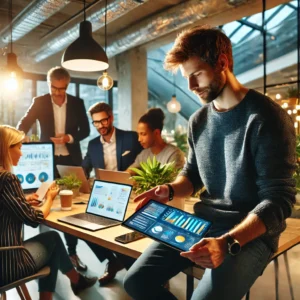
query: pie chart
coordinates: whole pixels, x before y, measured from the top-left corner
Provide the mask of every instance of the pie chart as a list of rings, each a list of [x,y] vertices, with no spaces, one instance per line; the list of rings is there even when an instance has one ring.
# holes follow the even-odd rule
[[[185,241],[185,237],[180,235],[179,235],[175,237],[175,241],[179,243],[183,243]]]
[[[163,230],[162,226],[158,226],[160,225],[153,227],[151,230],[153,233],[158,234],[162,232]]]

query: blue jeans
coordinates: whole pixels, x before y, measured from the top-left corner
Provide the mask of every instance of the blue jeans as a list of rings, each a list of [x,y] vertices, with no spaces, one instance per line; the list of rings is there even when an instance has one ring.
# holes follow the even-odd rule
[[[257,278],[261,275],[269,260],[272,254],[270,248],[260,239],[256,239],[243,247],[241,252],[236,256],[227,255],[223,263],[217,269],[206,269],[203,276],[193,294],[192,300],[239,300],[246,294]],[[154,300],[175,300],[176,298],[172,293],[163,287],[165,282],[186,268],[193,265],[191,261],[178,255],[180,252],[162,244],[154,242],[137,260],[127,273],[124,279],[124,288],[131,297],[136,300]],[[220,234],[213,234],[207,236],[220,236]]]
[[[28,250],[32,257],[35,263],[38,270],[45,266],[49,266],[51,271],[49,275],[43,278],[39,279],[39,292],[54,292],[55,290],[56,283],[58,271],[59,269],[64,274],[72,270],[73,266],[68,255],[62,240],[59,234],[55,231],[47,231],[49,232],[42,233],[32,238],[25,241],[23,245]]]

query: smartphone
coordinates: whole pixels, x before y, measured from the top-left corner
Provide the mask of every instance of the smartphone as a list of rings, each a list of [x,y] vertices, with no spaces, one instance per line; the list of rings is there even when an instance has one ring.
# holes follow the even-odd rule
[[[140,239],[146,237],[146,236],[141,233],[133,231],[134,232],[132,232],[122,235],[115,237],[115,241],[117,241],[121,243],[126,244]]]

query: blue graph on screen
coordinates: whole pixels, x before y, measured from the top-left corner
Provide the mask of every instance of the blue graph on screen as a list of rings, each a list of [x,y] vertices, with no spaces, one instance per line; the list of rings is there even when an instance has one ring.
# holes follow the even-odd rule
[[[44,159],[48,159],[49,157],[49,153],[43,152],[39,153],[29,153],[24,156],[24,159],[27,160],[32,160],[36,159],[37,160]]]

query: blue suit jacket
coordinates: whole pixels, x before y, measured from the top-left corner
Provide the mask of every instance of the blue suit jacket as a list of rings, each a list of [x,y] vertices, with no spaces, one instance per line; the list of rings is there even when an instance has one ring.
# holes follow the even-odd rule
[[[141,151],[143,149],[138,140],[138,136],[136,132],[132,131],[126,131],[115,128],[116,132],[116,147],[117,165],[118,171],[125,171],[134,161],[136,157]],[[87,153],[83,161],[82,166],[88,176],[93,168],[105,168],[104,163],[103,146],[100,140],[99,136],[89,142],[88,147]],[[129,153],[123,156],[122,155],[125,151],[129,151]]]

